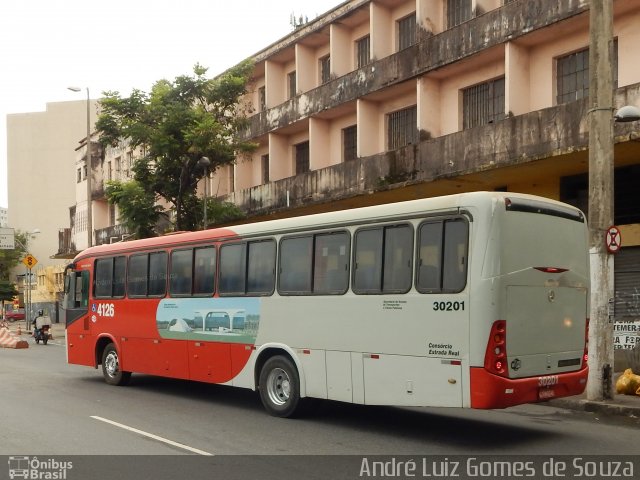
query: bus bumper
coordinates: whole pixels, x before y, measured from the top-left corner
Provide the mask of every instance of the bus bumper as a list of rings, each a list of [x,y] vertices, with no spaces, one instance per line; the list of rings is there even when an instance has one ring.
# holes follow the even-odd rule
[[[586,386],[588,371],[588,367],[575,372],[518,379],[509,379],[491,374],[481,367],[472,367],[471,372],[471,408],[482,409],[494,409],[505,408],[521,404],[541,402],[547,400],[581,394]]]

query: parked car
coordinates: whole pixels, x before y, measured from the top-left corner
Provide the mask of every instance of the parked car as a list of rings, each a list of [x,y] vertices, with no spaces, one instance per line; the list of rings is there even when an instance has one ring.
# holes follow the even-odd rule
[[[18,321],[20,320],[24,320],[25,318],[25,313],[22,311],[9,311],[5,313],[5,319],[10,322]]]

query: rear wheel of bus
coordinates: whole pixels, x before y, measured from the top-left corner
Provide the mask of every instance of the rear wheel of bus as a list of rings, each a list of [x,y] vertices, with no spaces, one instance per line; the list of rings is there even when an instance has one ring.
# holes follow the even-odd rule
[[[300,413],[300,409],[302,401],[300,397],[300,384],[298,371],[292,361],[288,358],[284,356],[274,356],[267,360],[261,370],[259,378],[259,391],[262,403],[269,414],[279,417],[292,417]]]
[[[131,372],[125,372],[120,369],[120,363],[117,350],[114,344],[110,343],[105,348],[102,357],[102,370],[105,381],[109,384],[119,386],[126,385],[129,381],[131,376]]]

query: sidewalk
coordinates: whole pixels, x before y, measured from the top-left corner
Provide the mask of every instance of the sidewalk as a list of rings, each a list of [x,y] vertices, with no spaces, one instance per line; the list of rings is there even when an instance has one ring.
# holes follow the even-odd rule
[[[626,416],[640,418],[640,396],[636,395],[624,395],[614,393],[613,400],[595,401],[587,400],[586,393],[581,395],[550,400],[549,405],[561,408],[610,415]]]

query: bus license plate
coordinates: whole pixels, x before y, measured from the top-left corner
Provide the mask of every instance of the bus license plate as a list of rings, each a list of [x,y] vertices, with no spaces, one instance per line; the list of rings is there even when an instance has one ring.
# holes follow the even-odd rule
[[[538,391],[538,396],[539,400],[545,400],[550,399],[555,397],[556,395],[555,391],[553,387],[540,387]]]

